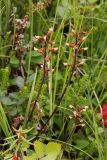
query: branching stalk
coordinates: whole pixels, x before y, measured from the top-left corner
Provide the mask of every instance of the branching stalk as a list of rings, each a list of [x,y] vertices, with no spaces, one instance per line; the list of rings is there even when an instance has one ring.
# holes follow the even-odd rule
[[[76,59],[78,51],[78,48],[75,48],[74,51],[74,62],[72,67],[71,65],[71,69],[70,73],[71,73],[69,78],[63,91],[59,101],[59,105],[60,105],[62,101],[64,96],[66,93],[67,89],[70,84],[72,77],[73,77],[76,66]],[[45,128],[51,119],[57,111],[58,108],[56,106],[54,110],[47,121],[43,126],[39,132],[38,133],[36,137],[38,137],[40,134]],[[77,41],[77,36],[76,39],[75,45],[76,45],[78,40]]]

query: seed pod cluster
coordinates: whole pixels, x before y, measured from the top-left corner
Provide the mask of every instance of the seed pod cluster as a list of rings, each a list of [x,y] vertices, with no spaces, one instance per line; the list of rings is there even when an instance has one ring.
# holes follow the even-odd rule
[[[85,126],[84,121],[83,123],[82,113],[86,112],[86,111],[88,108],[88,106],[80,107],[76,108],[78,107],[74,108],[76,107],[70,105],[70,107],[72,110],[73,115],[70,115],[69,118],[75,121],[76,125],[77,126],[81,126],[81,127]]]
[[[74,50],[78,50],[78,53],[80,53],[84,51],[87,51],[88,49],[88,47],[84,47],[84,48],[81,47],[82,43],[86,41],[87,35],[86,37],[87,34],[88,33],[83,31],[78,33],[77,32],[73,25],[72,26],[71,35],[75,40],[75,42],[72,42],[68,43],[67,41],[66,46],[73,49]]]

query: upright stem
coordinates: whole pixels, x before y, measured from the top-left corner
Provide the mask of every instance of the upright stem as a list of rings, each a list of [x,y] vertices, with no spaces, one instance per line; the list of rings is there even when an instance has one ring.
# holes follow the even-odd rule
[[[32,109],[29,115],[28,120],[29,121],[32,117],[34,110],[36,106],[36,104],[41,94],[42,89],[44,82],[45,84],[46,74],[47,74],[46,71],[47,73],[46,68],[46,62],[47,48],[47,41],[46,39],[44,46],[45,49],[44,56],[43,71],[43,75],[41,83],[36,97],[34,103],[32,107]]]
[[[72,67],[71,65],[71,68],[70,73],[71,73],[69,78],[64,89],[59,101],[59,104],[57,105],[60,105],[67,90],[68,86],[69,86],[74,73],[76,65],[76,59],[78,51],[78,48],[75,48],[74,51],[74,62]],[[53,116],[56,112],[57,110],[57,106],[52,113],[47,121],[43,126],[41,129],[38,133],[36,137],[38,137],[43,130],[44,130],[46,126],[49,122]],[[75,46],[76,46],[78,41],[77,36],[76,39]]]
[[[2,36],[1,38],[2,32],[2,0],[0,0],[0,48],[2,48]],[[1,50],[0,55],[2,52]]]
[[[32,45],[33,31],[33,4],[32,0],[29,0],[29,11],[30,25],[30,50],[28,60],[28,66],[27,79],[28,79],[30,72],[30,67],[31,59]]]

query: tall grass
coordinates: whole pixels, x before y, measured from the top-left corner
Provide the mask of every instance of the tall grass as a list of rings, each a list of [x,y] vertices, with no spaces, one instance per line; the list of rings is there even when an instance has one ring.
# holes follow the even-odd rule
[[[72,29],[71,24],[72,20],[76,29],[79,33],[84,28],[89,29],[89,33],[87,37],[90,40],[84,45],[89,45],[89,51],[84,55],[79,55],[80,58],[86,60],[86,64],[80,69],[81,75],[88,74],[89,76],[89,81],[92,86],[87,86],[87,89],[85,95],[88,100],[89,109],[90,111],[85,113],[84,120],[87,130],[90,129],[91,135],[88,135],[87,139],[90,139],[92,134],[94,142],[90,142],[95,145],[95,149],[97,150],[98,158],[100,160],[107,160],[107,144],[106,129],[103,125],[99,125],[96,114],[98,112],[100,112],[103,100],[107,99],[103,94],[105,95],[105,88],[101,89],[101,85],[99,85],[100,81],[100,77],[103,69],[107,62],[106,57],[107,59],[107,48],[104,48],[102,52],[97,49],[95,45],[96,45],[95,41],[101,40],[94,37],[99,33],[102,41],[102,34],[97,31],[96,35],[94,32],[94,28],[97,27],[97,23],[99,26],[103,23],[106,26],[107,21],[100,17],[94,17],[94,13],[86,17],[85,14],[87,10],[87,5],[83,6],[83,11],[81,16],[81,5],[79,8],[79,4],[77,0],[73,0],[70,16],[66,18],[66,13],[69,8],[69,3],[65,10],[63,18],[59,21],[57,30],[51,36],[52,40],[54,36],[54,42],[58,48],[58,52],[55,59],[51,53],[47,53],[50,57],[50,61],[48,65],[49,72],[47,80],[48,88],[47,90],[49,98],[48,113],[49,120],[47,126],[49,126],[49,137],[44,137],[49,139],[54,140],[51,137],[52,133],[54,136],[54,128],[56,121],[57,116],[62,126],[60,132],[56,131],[57,138],[55,141],[59,142],[65,145],[70,147],[70,149],[74,149],[75,151],[79,151],[93,160],[96,159],[91,153],[88,153],[88,150],[84,151],[83,149],[79,148],[72,144],[75,129],[71,129],[72,133],[70,139],[64,141],[63,139],[66,128],[66,123],[69,119],[65,118],[67,111],[72,113],[72,109],[69,109],[68,106],[67,97],[69,96],[70,90],[74,86],[70,83],[60,103],[58,101],[57,94],[59,86],[59,82],[60,62],[64,59],[66,48],[66,42],[71,41],[71,31]],[[39,20],[38,25],[34,24],[35,18],[33,11],[33,1],[29,0],[29,8],[30,30],[30,50],[28,58],[27,75],[27,80],[26,84],[28,83],[28,79],[31,73],[31,65],[32,45],[32,41],[35,29],[38,35],[41,35],[42,31],[42,22],[46,30],[52,26],[54,28],[58,20],[57,13],[58,8],[60,1],[58,0],[56,8],[55,16],[50,23],[50,17],[45,17],[42,12],[37,11],[39,17],[38,20]],[[38,68],[35,68],[34,78],[32,83],[25,113],[24,118],[23,128],[26,129],[27,127],[27,123],[29,119],[29,114],[30,114],[33,95],[38,74]],[[3,107],[0,102],[0,126],[6,137],[11,137],[12,135],[11,127],[10,126]],[[5,18],[6,22],[5,27],[5,32],[8,27],[8,22],[10,11],[10,7],[11,1],[9,0],[7,1],[5,0],[3,4],[0,0],[0,34],[1,34],[3,30],[2,21],[3,12],[5,7]],[[67,82],[70,76],[71,72],[70,68],[67,66],[64,71],[64,74],[60,76],[62,76],[62,85],[60,93],[62,95],[66,87]],[[66,63],[72,66],[73,60],[73,52],[70,48],[68,57]],[[67,23],[69,27],[66,40],[64,41],[63,30],[66,23]],[[5,51],[1,49],[6,46],[2,46],[2,37],[0,36],[0,55],[5,55]],[[107,31],[104,39],[103,44],[105,44],[107,39]],[[76,76],[73,83],[81,80]],[[15,35],[15,14],[14,16],[14,37]],[[104,132],[100,134],[99,130],[102,128]],[[87,24],[87,18],[90,23],[88,27]],[[91,66],[94,62],[94,66],[92,69]],[[56,108],[57,108],[56,112],[53,114]],[[43,136],[38,136],[43,139]],[[100,89],[101,93],[98,93]],[[16,144],[16,141],[12,142]],[[54,67],[54,73],[53,70],[53,65]],[[62,138],[63,140],[59,140]],[[78,65],[77,68],[78,70]],[[96,75],[96,80],[95,78]]]

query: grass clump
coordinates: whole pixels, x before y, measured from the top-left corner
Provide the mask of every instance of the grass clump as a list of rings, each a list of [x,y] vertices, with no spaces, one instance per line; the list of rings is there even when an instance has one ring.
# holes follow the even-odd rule
[[[53,1],[49,0],[45,0],[36,2],[30,0],[26,2],[24,0],[20,1],[0,1],[0,84],[0,155],[0,159],[25,160],[43,159],[45,160],[50,159],[55,160],[73,159],[80,160],[86,159],[101,160],[107,160],[106,122],[107,118],[106,110],[107,106],[107,98],[106,89],[107,85],[106,78],[107,65],[106,56],[106,40],[107,36],[106,27],[107,20],[106,13],[106,2],[100,1],[79,1],[75,0],[71,1],[65,0],[60,1],[58,0]]]

